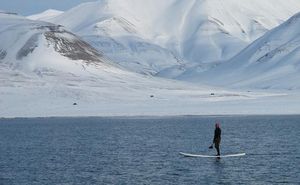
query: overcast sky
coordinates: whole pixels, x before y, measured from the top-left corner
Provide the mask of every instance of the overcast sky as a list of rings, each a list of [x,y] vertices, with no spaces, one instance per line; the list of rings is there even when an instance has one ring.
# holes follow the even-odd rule
[[[52,9],[63,10],[63,11],[71,8],[81,3],[86,2],[93,1],[97,1],[95,0],[0,0],[0,10],[2,10],[14,12],[23,15],[30,15],[42,12],[43,11],[51,8]]]

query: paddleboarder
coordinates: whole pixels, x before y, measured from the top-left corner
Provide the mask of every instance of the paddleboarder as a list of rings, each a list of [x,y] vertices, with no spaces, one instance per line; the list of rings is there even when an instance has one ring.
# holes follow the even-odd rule
[[[215,147],[217,151],[217,156],[220,156],[220,149],[221,135],[221,131],[220,124],[218,123],[215,124],[215,129],[213,142],[214,143],[208,148],[213,148],[213,144],[214,144]]]

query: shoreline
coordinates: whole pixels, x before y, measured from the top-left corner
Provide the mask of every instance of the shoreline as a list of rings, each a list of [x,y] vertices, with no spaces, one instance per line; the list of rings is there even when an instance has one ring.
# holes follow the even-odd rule
[[[24,119],[90,119],[94,118],[103,119],[156,119],[177,118],[181,118],[188,117],[186,118],[195,117],[263,117],[267,116],[274,117],[279,117],[288,116],[286,117],[295,116],[300,116],[300,113],[296,114],[292,114],[286,113],[288,114],[226,114],[204,115],[187,115],[189,114],[183,115],[131,115],[125,116],[125,115],[105,116],[55,116],[47,116],[43,117],[39,116],[17,117],[0,117],[0,121],[3,120]]]

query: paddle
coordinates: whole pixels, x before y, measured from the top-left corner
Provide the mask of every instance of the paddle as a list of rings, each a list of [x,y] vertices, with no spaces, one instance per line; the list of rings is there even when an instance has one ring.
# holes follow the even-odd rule
[[[213,143],[210,147],[209,145],[209,149],[213,149]]]

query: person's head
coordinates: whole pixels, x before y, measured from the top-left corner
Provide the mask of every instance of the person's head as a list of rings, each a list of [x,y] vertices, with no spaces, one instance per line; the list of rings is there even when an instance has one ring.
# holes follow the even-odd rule
[[[215,124],[215,128],[220,128],[220,125],[217,121]]]

